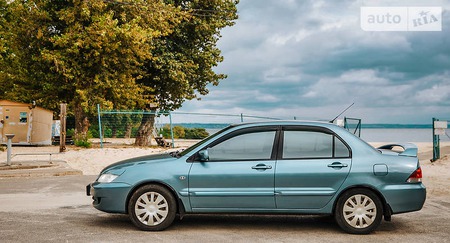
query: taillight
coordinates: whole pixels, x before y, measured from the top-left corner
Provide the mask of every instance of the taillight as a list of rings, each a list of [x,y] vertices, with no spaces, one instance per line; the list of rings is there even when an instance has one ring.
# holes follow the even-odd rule
[[[413,172],[410,176],[407,181],[409,183],[417,183],[422,181],[422,171],[420,167],[418,169]]]

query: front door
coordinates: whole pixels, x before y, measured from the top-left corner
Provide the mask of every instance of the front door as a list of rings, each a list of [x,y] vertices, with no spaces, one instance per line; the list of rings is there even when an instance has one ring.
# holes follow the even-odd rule
[[[276,128],[269,129],[263,128],[236,131],[228,136],[205,147],[209,156],[209,160],[205,162],[193,162],[189,175],[189,192],[191,205],[194,212],[206,212],[210,210],[227,212],[234,211],[254,211],[260,209],[275,209],[274,187],[275,156],[273,152],[275,138],[277,133]]]

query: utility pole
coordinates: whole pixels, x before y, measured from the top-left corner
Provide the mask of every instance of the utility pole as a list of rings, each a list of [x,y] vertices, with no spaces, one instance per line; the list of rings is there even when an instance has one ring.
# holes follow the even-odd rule
[[[7,165],[9,166],[11,165],[12,151],[12,139],[13,139],[15,135],[13,134],[5,134],[7,138]]]
[[[60,151],[58,152],[65,152],[66,150],[66,145],[65,147],[66,141],[66,105],[68,104],[63,103],[61,104],[60,105],[61,109],[60,110]]]

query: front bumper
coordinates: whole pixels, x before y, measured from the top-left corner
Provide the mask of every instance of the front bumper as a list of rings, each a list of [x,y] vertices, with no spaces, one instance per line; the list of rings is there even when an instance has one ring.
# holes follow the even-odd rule
[[[126,213],[127,211],[126,206],[129,193],[132,188],[131,185],[124,183],[101,183],[95,182],[86,186],[86,192],[87,196],[92,196],[93,202],[93,206],[98,210],[110,213]]]

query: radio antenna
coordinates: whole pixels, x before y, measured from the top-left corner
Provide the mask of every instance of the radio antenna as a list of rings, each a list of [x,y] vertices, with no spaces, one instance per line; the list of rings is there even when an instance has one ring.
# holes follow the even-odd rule
[[[333,119],[328,122],[333,123],[334,123],[335,120],[350,108],[356,103],[353,102],[352,104],[345,109],[338,115]]]

